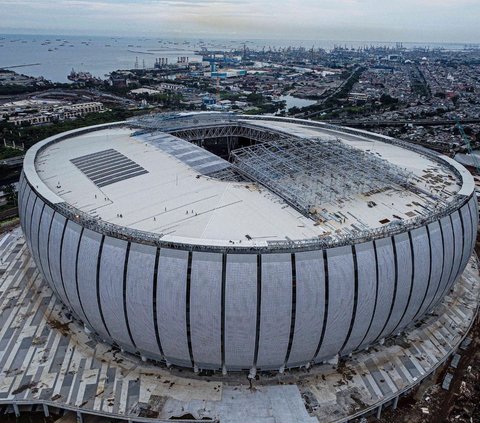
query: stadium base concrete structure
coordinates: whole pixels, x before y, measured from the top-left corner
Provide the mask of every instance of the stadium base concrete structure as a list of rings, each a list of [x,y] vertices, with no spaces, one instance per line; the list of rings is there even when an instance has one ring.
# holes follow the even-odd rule
[[[367,151],[384,146],[409,155],[403,160],[428,160],[428,166],[443,168],[434,176],[447,181],[435,195],[439,204],[421,204],[427,190],[416,185],[411,194],[397,190],[391,208],[396,209],[396,201],[417,205],[420,210],[412,225],[404,216],[386,229],[373,227],[367,235],[331,236],[326,243],[327,230],[309,239],[258,242],[247,232],[243,241],[217,238],[212,241],[184,235],[179,224],[177,229],[183,236],[120,224],[125,212],[119,211],[112,219],[102,218],[102,213],[119,203],[125,193],[133,196],[141,184],[155,183],[155,166],[168,168],[173,158],[156,144],[157,163],[154,167],[142,159],[149,137],[135,131],[126,123],[89,128],[53,137],[34,146],[27,153],[19,190],[19,206],[22,228],[34,260],[43,277],[55,293],[87,330],[106,342],[141,357],[197,370],[249,371],[252,376],[259,371],[309,366],[362,350],[389,337],[405,331],[440,303],[464,271],[473,250],[477,230],[478,212],[472,177],[462,167],[446,157],[409,147],[389,138],[303,121],[260,117],[242,118],[238,121],[264,129],[283,126],[282,132],[333,134],[344,142],[370,143]],[[207,191],[207,184],[238,186],[238,182],[212,181],[190,164],[175,162],[189,178],[189,186],[197,183]],[[182,210],[185,219],[218,218],[218,210],[246,200],[228,204],[216,203],[207,211]],[[271,219],[298,212],[286,202],[277,207],[281,199],[270,192],[266,198],[271,200]],[[131,173],[126,183],[115,169],[104,177],[102,171],[114,160],[117,166]],[[148,221],[151,226],[164,219],[157,203],[156,212],[136,221]],[[234,209],[227,226],[242,225],[241,216]],[[87,196],[92,203],[104,201],[103,205],[76,207]],[[301,223],[313,233],[322,225]],[[123,127],[130,138],[123,144],[114,137],[124,136]],[[96,134],[103,137],[101,142],[88,143]],[[342,224],[348,219],[331,212]],[[355,224],[367,219],[369,208]],[[134,204],[139,210],[146,209],[143,204]],[[204,231],[213,229],[207,221]]]
[[[133,423],[178,421],[236,423],[252,422],[265,423],[275,422],[296,423],[337,423],[349,421],[366,414],[380,415],[386,406],[396,407],[399,397],[409,392],[448,360],[462,343],[477,315],[480,289],[479,268],[473,256],[461,278],[434,311],[399,338],[354,355],[339,366],[326,364],[314,366],[309,371],[293,369],[281,374],[260,373],[251,390],[244,373],[196,375],[191,371],[166,367],[143,362],[137,357],[122,353],[88,334],[52,291],[36,267],[21,231],[17,229],[7,234],[0,235],[0,384],[0,421],[4,412],[19,415],[35,411],[48,415],[68,412],[71,420],[87,423],[116,419]]]

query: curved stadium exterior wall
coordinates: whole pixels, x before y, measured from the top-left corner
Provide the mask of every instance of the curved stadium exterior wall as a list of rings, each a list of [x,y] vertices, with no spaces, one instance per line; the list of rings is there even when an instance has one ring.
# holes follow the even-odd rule
[[[63,203],[47,200],[45,192],[38,188],[34,167],[36,150],[27,153],[26,165],[19,184],[19,212],[28,247],[41,274],[73,315],[106,342],[116,344],[125,350],[155,360],[182,367],[230,371],[249,370],[281,370],[320,362],[366,348],[386,337],[399,333],[429,312],[441,301],[463,271],[473,251],[477,228],[477,201],[472,190],[464,194],[460,205],[445,216],[410,230],[382,238],[324,249],[279,250],[229,249],[214,251],[197,246],[156,244],[150,237],[129,239],[121,232],[97,230],[91,225],[84,225],[80,216],[68,212]]]

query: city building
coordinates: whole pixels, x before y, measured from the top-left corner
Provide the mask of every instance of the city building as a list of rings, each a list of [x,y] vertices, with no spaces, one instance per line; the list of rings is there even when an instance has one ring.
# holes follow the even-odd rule
[[[90,113],[99,113],[105,110],[103,104],[99,102],[69,103],[54,101],[39,101],[30,100],[4,104],[0,109],[0,115],[9,122],[17,126],[45,124],[53,122],[74,119]]]

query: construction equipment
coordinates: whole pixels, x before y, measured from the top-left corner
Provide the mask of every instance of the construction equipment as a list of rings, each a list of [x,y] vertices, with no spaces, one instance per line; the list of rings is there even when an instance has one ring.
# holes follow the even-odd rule
[[[466,146],[468,153],[470,156],[472,158],[476,173],[480,176],[480,161],[478,157],[473,151],[472,146],[471,146],[469,137],[467,136],[463,127],[458,119],[456,121],[456,126],[458,129],[462,137],[465,146]]]

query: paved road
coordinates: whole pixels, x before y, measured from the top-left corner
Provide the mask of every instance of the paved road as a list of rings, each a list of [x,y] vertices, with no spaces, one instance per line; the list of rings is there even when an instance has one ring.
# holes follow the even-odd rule
[[[317,106],[323,104],[330,98],[337,94],[354,76],[355,78],[357,71],[361,68],[358,65],[352,72],[349,77],[345,80],[337,87],[326,97],[319,100],[312,106]],[[295,118],[310,118],[320,114],[326,110],[317,110],[319,111],[309,112],[311,113],[303,112],[294,115]]]
[[[376,121],[356,120],[333,120],[325,121],[326,123],[335,124],[346,126],[357,127],[389,126],[401,126],[405,125],[424,126],[449,126],[456,125],[458,122],[462,124],[467,124],[480,123],[480,118],[471,118],[467,119],[456,120],[452,119],[430,120],[380,120]]]
[[[24,157],[24,155],[20,155],[22,156],[19,156],[7,159],[1,160],[0,161],[0,166],[2,166],[13,167],[22,165]]]

